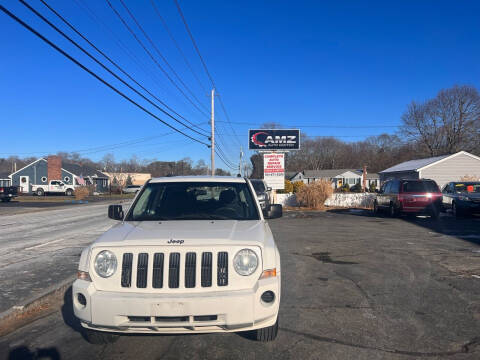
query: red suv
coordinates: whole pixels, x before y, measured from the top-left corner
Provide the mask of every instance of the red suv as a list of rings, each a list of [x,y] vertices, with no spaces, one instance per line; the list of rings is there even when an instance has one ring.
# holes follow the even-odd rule
[[[426,179],[418,180],[395,180],[388,181],[383,184],[374,201],[374,214],[381,210],[388,210],[389,215],[393,217],[401,213],[418,214],[427,214],[436,219],[439,215],[442,204],[442,194],[438,186],[435,181]]]

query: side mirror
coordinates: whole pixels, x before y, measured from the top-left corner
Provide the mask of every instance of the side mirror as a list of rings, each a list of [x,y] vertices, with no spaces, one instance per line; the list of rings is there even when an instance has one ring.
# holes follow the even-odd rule
[[[122,207],[122,205],[109,205],[108,212],[108,217],[115,220],[123,220],[124,215]]]
[[[267,187],[267,191],[270,191],[268,192],[272,191],[272,188],[271,187]]]
[[[278,204],[271,204],[264,212],[264,216],[268,219],[272,219],[279,218],[283,216],[283,209],[282,205]]]

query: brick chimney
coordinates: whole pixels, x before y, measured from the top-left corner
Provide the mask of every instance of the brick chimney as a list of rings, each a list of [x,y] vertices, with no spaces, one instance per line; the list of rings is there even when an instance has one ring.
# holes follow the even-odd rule
[[[53,155],[49,155],[47,159],[48,167],[48,181],[55,180],[62,180],[61,174],[62,160],[60,156]]]

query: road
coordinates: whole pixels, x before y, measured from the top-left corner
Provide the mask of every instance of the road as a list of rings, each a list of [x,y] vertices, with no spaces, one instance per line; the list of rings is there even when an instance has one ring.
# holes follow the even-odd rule
[[[279,336],[273,343],[257,343],[244,334],[216,334],[173,336],[125,336],[113,344],[102,346],[89,345],[81,336],[78,323],[72,315],[71,295],[67,292],[60,310],[0,339],[0,354],[5,354],[5,359],[29,359],[41,355],[56,359],[300,359],[473,359],[480,359],[480,278],[475,277],[480,275],[480,218],[456,221],[451,217],[444,217],[440,220],[374,217],[364,211],[344,212],[289,212],[283,218],[270,221],[282,256],[282,294]]]
[[[107,214],[108,202],[103,204],[66,206],[60,209],[12,215],[0,215],[0,289],[0,312],[4,311],[24,300],[34,296],[50,285],[67,278],[75,273],[81,250],[116,222],[108,219]]]

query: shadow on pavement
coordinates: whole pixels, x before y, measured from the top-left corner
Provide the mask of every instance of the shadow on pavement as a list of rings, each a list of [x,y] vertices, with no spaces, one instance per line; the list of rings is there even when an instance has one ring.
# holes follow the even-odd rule
[[[61,308],[62,318],[63,316],[64,323],[75,331],[81,334],[85,339],[80,322],[74,314],[73,307],[72,290],[71,286],[65,291],[64,298],[64,302]]]
[[[433,232],[458,238],[465,241],[478,245],[480,245],[480,216],[476,215],[457,219],[449,213],[442,213],[438,219],[434,219],[428,216],[422,216],[402,215],[397,217],[397,218],[418,226],[426,228]],[[361,209],[332,209],[327,212],[356,216],[369,217],[379,219],[391,219],[387,214],[382,212],[375,215],[371,210]]]
[[[42,348],[31,351],[28,347],[24,346],[20,346],[15,348],[10,351],[8,356],[8,360],[35,360],[39,359],[50,360],[60,360],[61,357],[58,351],[55,347],[46,348]]]

